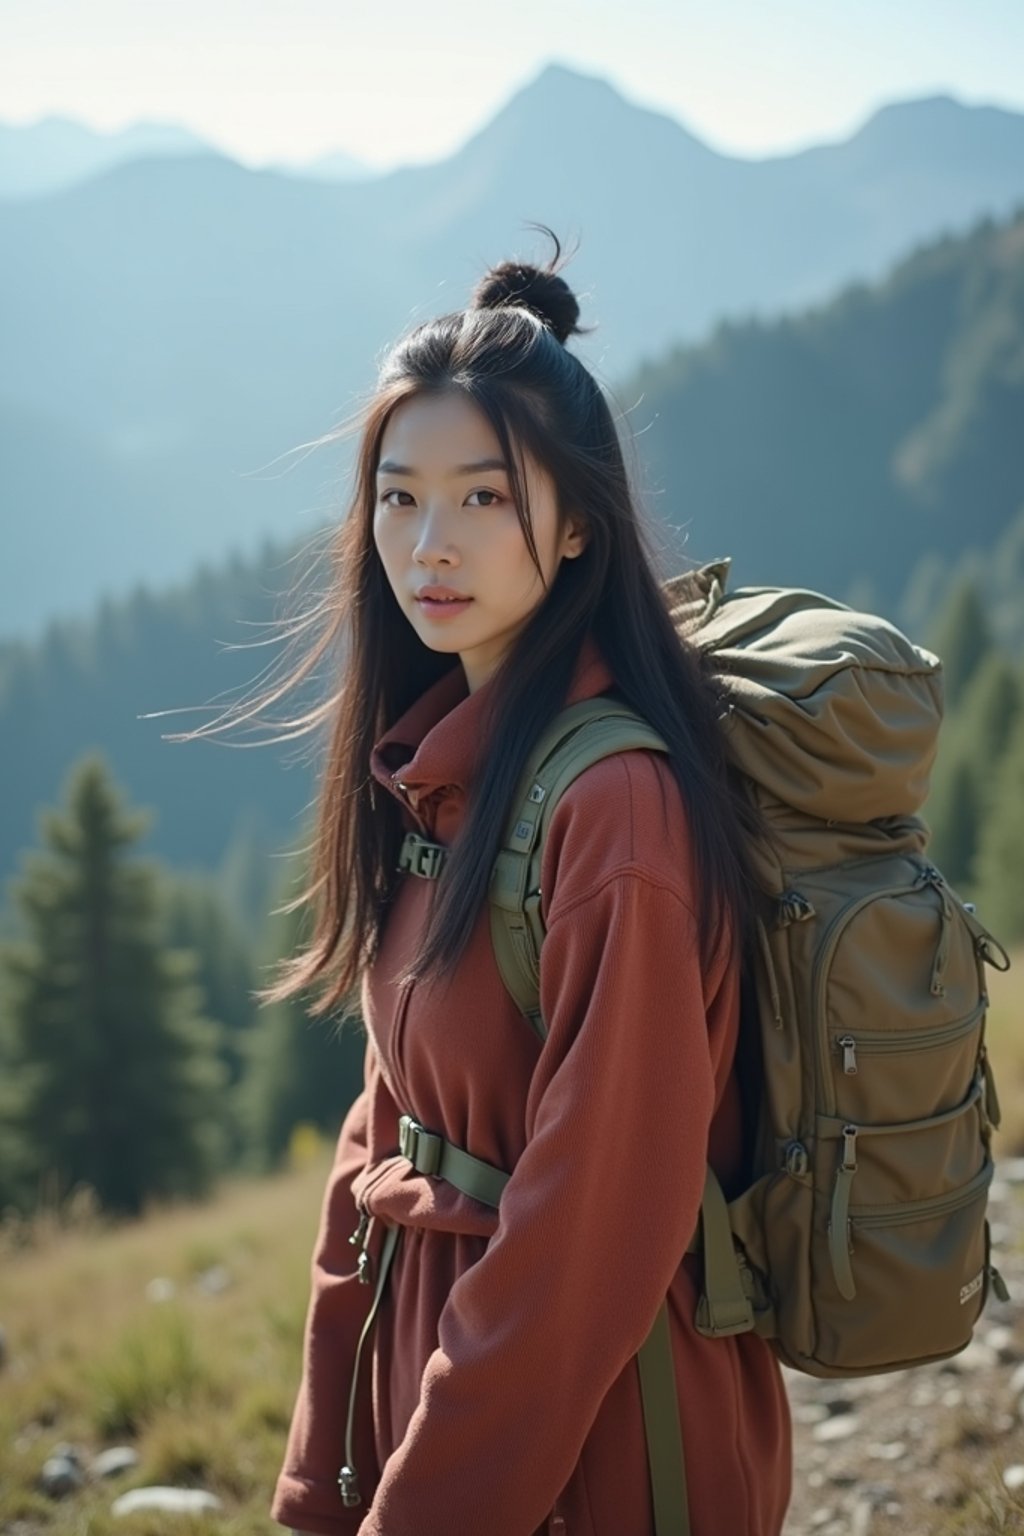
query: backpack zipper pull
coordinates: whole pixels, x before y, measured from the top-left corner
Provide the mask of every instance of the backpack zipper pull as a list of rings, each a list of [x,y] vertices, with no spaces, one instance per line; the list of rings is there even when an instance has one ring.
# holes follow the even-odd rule
[[[980,1053],[985,1090],[984,1097],[984,1104],[987,1121],[995,1129],[999,1129],[1001,1121],[1001,1110],[990,1060],[988,1054],[987,1046],[982,1045]]]
[[[989,1264],[987,1268],[990,1282],[992,1289],[999,1300],[1004,1303],[1008,1303],[1011,1299],[1010,1293],[1004,1279],[995,1265]]]
[[[856,1043],[854,1037],[848,1034],[837,1038],[837,1045],[842,1048],[843,1056],[843,1070],[846,1075],[855,1075],[858,1071],[856,1059]]]
[[[933,996],[945,996],[944,974],[949,954],[951,928],[954,914],[952,904],[944,878],[939,870],[931,864],[926,864],[922,870],[917,883],[931,885],[939,895],[941,903],[939,940],[934,957],[930,982],[930,991]]]
[[[843,1144],[842,1161],[837,1169],[828,1226],[829,1247],[836,1284],[840,1294],[847,1301],[856,1297],[856,1288],[850,1263],[849,1228],[848,1212],[852,1179],[857,1169],[856,1148],[857,1126],[848,1123],[842,1131]]]

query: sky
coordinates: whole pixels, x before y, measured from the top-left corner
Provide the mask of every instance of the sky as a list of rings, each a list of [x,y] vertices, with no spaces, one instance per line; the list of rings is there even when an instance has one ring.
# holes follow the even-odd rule
[[[45,0],[4,0],[0,82],[0,119],[25,124],[49,115],[69,116],[104,130],[147,119],[182,123],[247,165],[302,161],[340,149],[378,169],[445,158],[551,61],[608,79],[629,101],[667,113],[717,151],[757,159],[847,137],[874,111],[889,102],[948,92],[966,104],[991,104],[1024,111],[1024,0],[733,0],[630,0],[613,6],[599,0],[520,0],[512,7],[484,7],[466,0],[333,0]]]

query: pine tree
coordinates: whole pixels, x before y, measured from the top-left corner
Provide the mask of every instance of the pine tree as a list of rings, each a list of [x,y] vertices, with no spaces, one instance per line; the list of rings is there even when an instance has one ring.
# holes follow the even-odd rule
[[[945,691],[945,705],[947,710],[954,708],[985,654],[991,649],[992,640],[975,579],[969,573],[957,582],[928,642],[929,646],[942,660]]]
[[[194,954],[161,946],[156,867],[124,855],[148,826],[149,814],[127,811],[99,753],[81,759],[69,774],[63,811],[47,807],[40,818],[45,850],[32,852],[11,892],[23,919],[24,935],[0,947],[1,993],[5,998],[3,1117],[15,1155],[15,1200],[30,1207],[43,1189],[58,1204],[82,1182],[92,1188],[105,1211],[137,1216],[151,1197],[199,1196],[207,1192],[224,1154],[219,1112],[225,1072],[218,1059],[219,1026],[204,1017]]]
[[[310,1018],[300,996],[266,1007],[248,1042],[250,1068],[242,1084],[242,1114],[249,1133],[252,1167],[264,1170],[278,1163],[298,1123],[313,1124],[329,1136],[335,1137],[345,1113],[362,1087],[366,1034],[359,1018]],[[309,915],[305,910],[273,916],[267,926],[264,953],[268,971],[282,954],[294,954],[302,945]]]
[[[975,867],[979,916],[1005,946],[1024,941],[1024,717],[1023,713],[1018,716],[1013,734],[1001,761],[994,788],[991,810],[985,822]]]
[[[225,1135],[227,1160],[232,1164],[242,1158],[244,1133],[236,1111],[236,1092],[247,1066],[246,1040],[256,1021],[258,1008],[250,993],[257,983],[248,937],[229,909],[214,878],[200,871],[181,872],[166,870],[159,883],[159,901],[163,916],[161,940],[170,947],[192,950],[197,962],[197,982],[201,986],[207,1011],[223,1025],[220,1040],[220,1057],[226,1069],[227,1092],[221,1105],[220,1120]]]
[[[995,782],[1001,761],[1024,701],[1024,689],[1018,668],[1002,653],[992,650],[980,661],[956,708],[943,724],[938,757],[925,815],[932,832],[931,853],[952,883],[964,892],[973,888],[973,864],[984,824],[991,813]]]
[[[931,833],[929,855],[940,867],[949,882],[963,894],[970,879],[971,865],[979,833],[979,822],[976,772],[966,756],[959,754],[951,758],[936,781],[925,810],[925,818]]]

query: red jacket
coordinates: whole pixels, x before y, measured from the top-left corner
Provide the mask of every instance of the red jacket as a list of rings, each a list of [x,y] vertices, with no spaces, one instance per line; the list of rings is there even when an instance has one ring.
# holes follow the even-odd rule
[[[579,775],[555,808],[542,865],[541,1004],[549,1032],[543,1046],[507,996],[493,957],[489,913],[483,910],[450,988],[434,982],[398,989],[390,979],[417,948],[434,882],[408,874],[399,889],[377,958],[364,977],[365,1087],[343,1123],[314,1251],[301,1384],[270,1514],[286,1527],[335,1536],[653,1536],[653,1523],[636,1353],[668,1292],[694,1536],[779,1536],[791,1491],[791,1423],[781,1369],[768,1344],[752,1333],[708,1341],[693,1329],[698,1260],[682,1256],[697,1222],[707,1158],[728,1190],[740,1156],[740,1104],[733,1068],[738,1031],[739,963],[735,948],[706,975],[699,960],[691,841],[683,802],[662,753],[633,751],[613,755]],[[422,695],[373,750],[372,773],[405,807],[406,826],[448,845],[459,827],[478,758],[487,683],[470,696],[460,666]],[[338,1486],[356,1342],[374,1291],[355,1274],[356,1198],[384,1225],[405,1226],[359,1375],[354,1454],[364,1503],[346,1510]],[[403,1111],[511,1175],[496,1211],[398,1155],[397,1118]],[[612,687],[612,676],[592,636],[585,645],[567,703]]]

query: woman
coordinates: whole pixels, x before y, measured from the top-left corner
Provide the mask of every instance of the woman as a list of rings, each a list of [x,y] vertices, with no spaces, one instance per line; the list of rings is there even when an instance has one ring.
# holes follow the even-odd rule
[[[707,1159],[729,1194],[742,1174],[743,1123],[735,1064],[750,875],[744,849],[759,825],[726,766],[714,680],[672,627],[630,486],[614,421],[596,380],[565,345],[580,316],[555,243],[548,267],[503,262],[479,282],[469,308],[420,325],[390,351],[365,416],[353,509],[337,535],[337,614],[349,646],[321,794],[311,887],[319,922],[308,949],[288,962],[269,1000],[323,980],[317,1011],[359,1005],[366,1027],[365,1086],[345,1118],[323,1201],[304,1342],[303,1375],[270,1513],[291,1530],[339,1536],[652,1536],[654,1523],[636,1356],[667,1293],[693,1536],[779,1536],[791,1489],[790,1421],[781,1370],[769,1346],[753,1333],[707,1340],[692,1326],[700,1273],[686,1248],[697,1221]],[[543,1044],[503,988],[491,945],[487,890],[500,835],[531,743],[564,705],[614,688],[662,735],[672,752],[620,751],[581,773],[556,805],[545,847],[541,886]],[[415,1166],[399,1145],[403,1113],[510,1176],[496,1207]],[[411,830],[448,850],[437,880],[398,868],[402,840]],[[385,1244],[391,1266],[375,1298]]]

